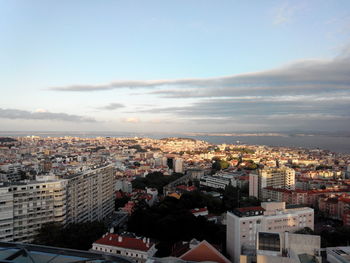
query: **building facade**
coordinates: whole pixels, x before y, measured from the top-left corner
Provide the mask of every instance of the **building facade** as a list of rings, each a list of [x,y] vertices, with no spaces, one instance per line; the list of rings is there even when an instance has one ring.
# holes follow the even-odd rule
[[[105,166],[74,175],[66,179],[54,179],[54,176],[42,177],[37,177],[37,181],[25,181],[9,183],[2,183],[0,187],[0,241],[31,242],[34,238],[41,227],[46,223],[55,222],[63,224],[93,221],[102,219],[113,212],[114,208],[114,170],[113,166]]]
[[[105,217],[113,212],[114,208],[114,190],[115,182],[114,169],[113,165],[109,165],[89,170],[82,173],[76,174],[70,177],[67,187],[67,223],[73,223],[93,221],[101,220]]]
[[[250,191],[249,189],[250,194],[262,200],[266,200],[266,198],[263,194],[263,189],[267,187],[284,189],[291,190],[295,190],[295,172],[293,169],[286,167],[275,168],[271,168],[265,167],[265,168],[257,170],[256,174],[250,175],[249,184]]]
[[[67,180],[54,180],[52,181],[45,181],[41,182],[37,181],[31,181],[12,184],[0,188],[1,194],[1,199],[0,206],[1,212],[0,239],[4,241],[27,242],[31,242],[43,224],[53,222],[65,223],[66,217],[66,192]]]
[[[227,212],[227,252],[230,256],[233,262],[239,262],[240,255],[256,250],[256,236],[259,231],[270,232],[275,232],[296,231],[305,227],[314,228],[314,210],[308,207],[294,208],[286,208],[285,203],[283,202],[263,202],[261,206],[257,207],[238,208],[232,212]]]
[[[111,233],[107,233],[101,238],[94,242],[92,246],[92,251],[97,251],[103,253],[112,254],[122,256],[129,258],[138,263],[146,262],[147,259],[153,256],[156,252],[155,243],[150,242],[149,238],[136,238],[119,235]]]

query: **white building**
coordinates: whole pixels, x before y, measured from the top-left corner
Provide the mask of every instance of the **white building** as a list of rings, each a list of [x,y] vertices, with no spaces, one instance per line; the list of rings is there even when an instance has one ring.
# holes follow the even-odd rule
[[[259,194],[259,178],[258,174],[250,173],[249,176],[249,196],[253,196],[258,198]]]
[[[218,189],[225,189],[225,187],[231,184],[232,184],[231,179],[223,177],[209,176],[202,176],[200,179],[200,186],[205,186]]]
[[[136,262],[140,263],[146,262],[147,259],[151,257],[155,254],[157,250],[155,247],[155,243],[151,242],[149,238],[138,238],[128,237],[110,233],[108,233],[101,238],[96,241],[92,244],[92,250],[110,254],[115,254],[126,257],[130,258]]]
[[[266,232],[276,232],[295,231],[305,227],[314,228],[314,210],[308,207],[294,208],[287,209],[284,202],[265,202],[259,207],[251,207],[239,208],[231,212],[227,212],[227,252],[235,263],[239,262],[240,255],[246,253],[246,251],[254,251],[256,248],[256,236],[259,231]]]
[[[127,193],[131,193],[132,191],[132,184],[129,180],[122,178],[117,180],[116,179],[115,190],[118,191],[120,190]]]
[[[108,166],[99,167],[76,174],[69,177],[67,188],[67,223],[73,223],[95,221],[101,220],[114,211],[114,192],[115,182],[114,169],[113,165],[106,165]]]
[[[8,186],[4,186],[4,183],[1,183],[0,190],[0,240],[3,241],[13,241],[13,194]]]
[[[183,159],[181,158],[175,158],[174,161],[174,172],[179,173],[183,173],[184,171]]]
[[[53,222],[65,223],[66,215],[66,190],[67,180],[53,180],[51,181],[36,181],[20,182],[12,184],[4,185],[0,188],[0,218],[2,219],[0,225],[0,240],[4,241],[27,242],[31,242],[43,224]]]
[[[314,235],[295,234],[287,232],[280,233],[266,232],[259,232],[257,235],[257,248],[254,255],[249,256],[245,255],[241,255],[240,262],[251,263],[251,262],[262,263],[292,263],[315,262],[321,263],[322,259],[320,255],[320,250],[321,240],[320,236]]]
[[[250,195],[254,196],[260,199],[264,199],[263,193],[262,189],[266,187],[280,188],[290,190],[295,190],[295,171],[292,169],[287,167],[275,168],[268,168],[264,167],[266,168],[256,170],[256,174],[251,174],[249,180],[250,185],[249,186],[249,191]]]
[[[346,246],[348,247],[328,247],[326,248],[327,256],[327,262],[332,263],[350,263],[350,246]]]
[[[149,200],[148,204],[151,206],[153,206],[153,205],[157,200],[158,202],[158,190],[155,188],[146,188],[146,193],[151,195],[153,197]]]

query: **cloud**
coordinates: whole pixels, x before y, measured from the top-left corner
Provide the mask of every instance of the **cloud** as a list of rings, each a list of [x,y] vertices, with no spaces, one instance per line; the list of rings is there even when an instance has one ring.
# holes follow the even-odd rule
[[[276,25],[279,25],[289,23],[293,19],[297,12],[301,10],[302,8],[302,6],[298,5],[291,5],[290,3],[286,2],[283,5],[276,9],[276,10],[273,23]]]
[[[176,120],[189,124],[198,123],[211,129],[211,123],[226,126],[240,125],[247,127],[267,129],[280,126],[292,128],[318,129],[331,130],[333,126],[350,130],[350,79],[350,49],[345,49],[340,55],[332,59],[307,59],[298,61],[273,69],[262,71],[221,77],[160,80],[130,81],[116,81],[109,84],[92,86],[84,85],[55,88],[55,90],[66,91],[94,91],[110,89],[121,89],[125,88],[134,89],[135,96],[147,94],[161,99],[166,97],[166,105],[157,107],[146,105],[142,108],[136,108],[129,110],[129,114],[145,114],[155,115],[156,118]],[[125,118],[123,122],[138,123],[139,118]],[[149,89],[148,91],[137,91],[144,88]],[[186,105],[181,107],[177,105]]]
[[[48,110],[40,108],[39,108],[34,111],[38,113],[43,113],[48,112]]]
[[[202,78],[142,81],[118,81],[107,84],[96,85],[92,86],[88,85],[79,85],[55,88],[50,89],[60,91],[79,91],[84,92],[128,88],[136,89],[143,88],[157,89],[150,92],[152,94],[170,98],[209,97],[220,97],[240,95],[301,94],[328,93],[343,91],[349,91],[350,81],[350,61],[349,57],[336,57],[338,58],[327,60],[306,60],[298,61],[282,67],[270,70],[229,76],[212,78]]]
[[[140,119],[136,117],[130,117],[122,119],[123,122],[128,123],[139,123],[140,121]]]
[[[167,115],[171,118],[176,117],[189,122],[193,122],[213,128],[216,125],[224,125],[238,126],[248,128],[259,127],[266,130],[270,127],[275,127],[278,131],[278,127],[284,127],[306,129],[318,129],[329,130],[333,127],[342,127],[344,130],[350,128],[350,94],[346,92],[327,96],[317,95],[275,96],[249,96],[225,98],[214,98],[201,99],[186,106],[182,107],[162,107],[152,108],[142,111],[144,113]],[[136,113],[140,114],[140,110]]]
[[[97,108],[97,109],[106,110],[113,110],[125,107],[126,106],[120,103],[111,103],[107,105],[106,106],[98,107]]]
[[[96,122],[96,120],[92,118],[80,116],[78,115],[74,115],[63,113],[52,113],[42,109],[37,109],[36,111],[32,112],[23,110],[13,109],[4,109],[0,108],[0,118],[5,119],[13,119],[34,120],[54,120],[58,121],[79,122]]]

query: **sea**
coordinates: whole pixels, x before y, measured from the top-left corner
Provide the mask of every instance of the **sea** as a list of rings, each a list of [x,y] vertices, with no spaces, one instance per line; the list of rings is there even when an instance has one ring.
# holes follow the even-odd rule
[[[69,136],[85,138],[106,137],[145,137],[157,139],[169,137],[174,137],[189,138],[206,141],[213,144],[231,144],[254,145],[258,145],[277,146],[299,148],[328,150],[332,152],[350,154],[350,136],[346,135],[331,135],[309,134],[289,134],[277,133],[272,135],[268,134],[248,134],[244,133],[240,134],[236,133],[231,135],[229,134],[225,134],[187,133],[148,133],[126,132],[64,132],[60,131],[56,132],[28,131],[12,131],[0,131],[0,137],[17,137],[30,136],[53,137],[60,137]]]

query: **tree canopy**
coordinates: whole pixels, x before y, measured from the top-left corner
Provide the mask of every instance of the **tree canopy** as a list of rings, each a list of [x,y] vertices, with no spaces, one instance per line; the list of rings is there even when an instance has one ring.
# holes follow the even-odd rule
[[[106,234],[107,229],[104,223],[95,221],[96,222],[91,222],[70,224],[65,227],[63,225],[56,223],[48,223],[42,226],[37,235],[33,243],[43,245],[83,250],[87,250],[91,248],[92,243],[101,237],[105,232]]]
[[[171,247],[175,242],[182,240],[189,240],[193,238],[200,240],[204,239],[215,244],[222,244],[225,240],[225,227],[208,221],[203,216],[195,217],[186,206],[191,207],[198,201],[195,196],[192,201],[188,196],[181,200],[171,197],[167,197],[157,205],[136,210],[131,216],[128,222],[128,230],[136,233],[136,234],[145,236],[159,240],[161,242],[156,246],[159,250],[157,254],[159,256],[169,256]]]
[[[146,187],[151,188],[155,188],[159,191],[157,192],[161,194],[163,193],[163,187],[173,181],[183,176],[183,174],[178,173],[168,176],[164,176],[163,173],[159,172],[154,172],[149,174],[144,178],[139,177],[132,181],[132,185],[133,189],[145,189]]]

